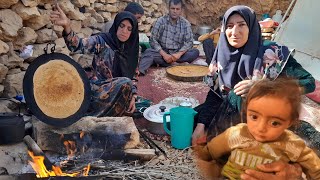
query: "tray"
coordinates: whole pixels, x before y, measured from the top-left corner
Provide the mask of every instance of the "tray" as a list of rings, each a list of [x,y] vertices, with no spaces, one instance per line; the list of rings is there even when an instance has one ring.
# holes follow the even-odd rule
[[[191,82],[202,81],[203,77],[208,74],[208,67],[206,66],[191,64],[193,65],[179,65],[171,66],[166,69],[167,76],[175,80],[180,81]]]

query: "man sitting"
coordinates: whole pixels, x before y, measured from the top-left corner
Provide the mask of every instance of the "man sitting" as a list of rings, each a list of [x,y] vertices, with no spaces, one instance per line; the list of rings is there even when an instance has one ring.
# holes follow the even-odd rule
[[[142,56],[139,65],[139,72],[144,75],[149,67],[156,64],[166,67],[175,62],[181,63],[186,62],[190,63],[196,59],[199,55],[199,49],[193,49],[193,36],[191,28],[191,25],[185,18],[181,17],[182,9],[183,4],[181,0],[169,0],[169,14],[159,18],[152,29],[150,41],[151,48],[147,49]]]

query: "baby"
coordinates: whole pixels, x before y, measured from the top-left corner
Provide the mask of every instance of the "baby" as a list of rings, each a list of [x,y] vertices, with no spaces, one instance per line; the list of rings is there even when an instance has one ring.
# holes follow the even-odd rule
[[[256,169],[256,165],[269,163],[280,160],[287,162],[295,162],[300,164],[307,177],[311,179],[320,179],[320,159],[312,149],[308,148],[303,140],[287,128],[299,122],[299,114],[301,99],[299,86],[295,80],[279,78],[273,81],[266,79],[258,81],[250,90],[242,107],[241,118],[248,123],[242,123],[235,126],[231,127],[221,134],[214,138],[203,148],[196,148],[196,153],[200,159],[208,161],[213,160],[217,160],[224,155],[230,154],[227,163],[223,166],[221,174],[230,179],[240,179],[240,174],[247,169]]]

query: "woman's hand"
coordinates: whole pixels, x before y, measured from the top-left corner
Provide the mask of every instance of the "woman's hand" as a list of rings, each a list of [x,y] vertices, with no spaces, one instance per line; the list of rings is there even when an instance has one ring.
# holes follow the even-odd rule
[[[132,113],[136,110],[135,103],[136,97],[137,96],[133,95],[128,108],[127,112],[131,114]]]
[[[267,164],[263,164],[256,167],[261,171],[258,171],[251,169],[246,170],[244,174],[241,174],[241,179],[246,180],[273,180],[271,179],[281,180],[294,179],[292,180],[300,179],[302,174],[302,169],[300,165],[296,163],[292,164],[286,163],[282,161],[278,161],[271,163]]]
[[[53,24],[57,25],[62,26],[67,34],[69,34],[71,31],[70,20],[62,10],[59,6],[60,5],[56,4],[55,7],[56,10],[52,11],[50,14],[50,20],[51,20]]]
[[[236,95],[243,97],[247,96],[246,95],[249,91],[249,90],[253,84],[252,80],[245,80],[241,81],[234,86],[234,91]]]
[[[205,125],[201,123],[198,123],[192,135],[192,146],[193,146],[197,145],[197,141],[198,139],[206,136],[205,129]]]
[[[209,74],[207,75],[215,75],[216,74],[218,69],[216,64],[212,64],[212,62],[209,66]]]

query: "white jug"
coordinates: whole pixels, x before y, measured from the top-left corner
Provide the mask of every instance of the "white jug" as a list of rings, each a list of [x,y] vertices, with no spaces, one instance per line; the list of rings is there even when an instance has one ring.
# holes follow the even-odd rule
[[[277,10],[275,15],[273,15],[272,19],[276,22],[280,23],[282,19],[282,14],[281,16],[282,12],[281,10]]]

